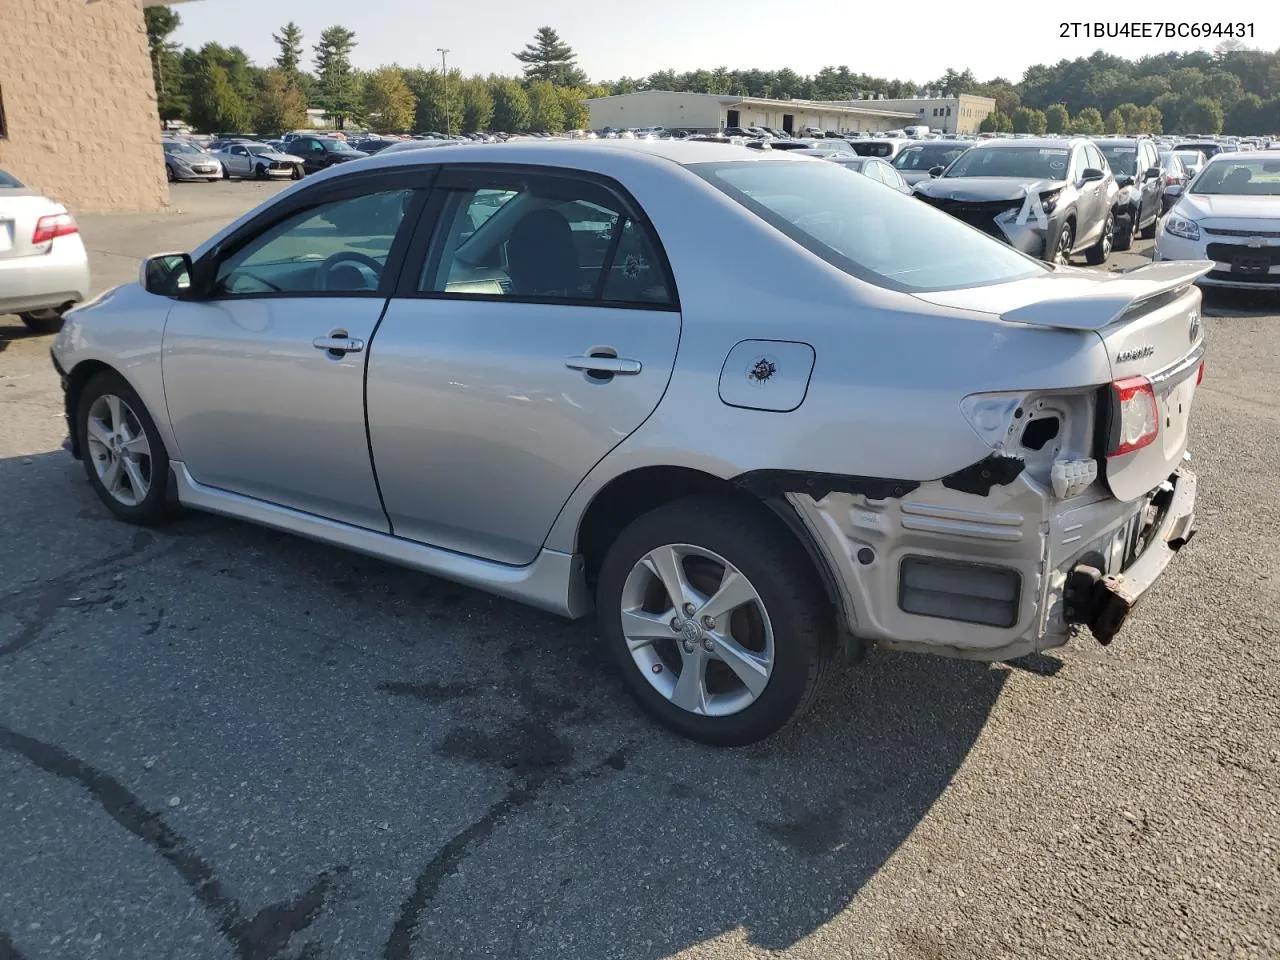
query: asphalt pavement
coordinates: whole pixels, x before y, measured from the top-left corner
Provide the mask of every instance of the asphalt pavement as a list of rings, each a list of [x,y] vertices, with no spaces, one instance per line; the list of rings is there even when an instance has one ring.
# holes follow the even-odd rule
[[[1191,426],[1201,529],[1110,648],[1083,639],[1051,654],[996,666],[909,655],[875,655],[836,678],[829,695],[800,723],[758,747],[722,752],[677,740],[643,718],[610,671],[590,629],[432,578],[235,521],[190,513],[164,529],[140,530],[112,520],[61,445],[65,432],[47,337],[30,337],[15,318],[0,318],[0,480],[6,493],[0,568],[0,960],[347,960],[693,958],[1220,958],[1280,958],[1280,298],[1208,297],[1208,367]],[[170,213],[81,218],[98,288],[131,279],[145,253],[188,248],[280,187],[268,183],[176,184]],[[1110,265],[1140,263],[1148,243]]]

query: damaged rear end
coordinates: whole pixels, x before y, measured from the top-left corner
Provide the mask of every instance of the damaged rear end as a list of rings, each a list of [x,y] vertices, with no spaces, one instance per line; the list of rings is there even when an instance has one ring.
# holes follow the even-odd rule
[[[837,574],[854,635],[882,647],[1000,660],[1061,645],[1081,626],[1107,644],[1174,554],[1194,533],[1195,476],[1186,468],[1189,413],[1204,370],[1199,291],[1193,284],[1211,265],[1169,262],[1118,275],[1068,271],[994,287],[919,295],[940,306],[996,313],[1012,330],[1023,328],[1075,331],[1106,355],[1073,385],[1039,390],[1033,382],[1021,388],[969,394],[960,403],[964,418],[990,452],[985,459],[931,482],[893,481],[894,489],[833,493],[821,498],[793,492],[787,495]]]

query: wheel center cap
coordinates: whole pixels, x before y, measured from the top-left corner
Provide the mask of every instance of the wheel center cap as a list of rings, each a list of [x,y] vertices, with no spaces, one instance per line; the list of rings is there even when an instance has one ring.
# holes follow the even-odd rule
[[[681,633],[682,637],[687,643],[691,644],[699,642],[703,636],[703,631],[699,624],[693,619],[685,619],[681,625]]]

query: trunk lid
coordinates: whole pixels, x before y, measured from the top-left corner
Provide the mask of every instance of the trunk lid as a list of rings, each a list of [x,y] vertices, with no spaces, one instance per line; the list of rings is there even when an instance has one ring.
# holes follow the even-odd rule
[[[992,286],[917,295],[934,304],[997,314],[1006,322],[1094,332],[1106,346],[1113,381],[1143,375],[1153,384],[1160,432],[1151,444],[1105,462],[1105,477],[1112,494],[1122,500],[1133,500],[1153,490],[1181,464],[1187,443],[1187,428],[1203,350],[1200,313],[1201,297],[1193,282],[1213,267],[1209,262],[1166,261],[1117,274],[1082,270],[1059,270],[1035,278]]]
[[[0,260],[43,254],[48,251],[50,244],[32,245],[31,240],[40,217],[66,211],[63,207],[55,204],[46,198],[29,190],[0,189]]]

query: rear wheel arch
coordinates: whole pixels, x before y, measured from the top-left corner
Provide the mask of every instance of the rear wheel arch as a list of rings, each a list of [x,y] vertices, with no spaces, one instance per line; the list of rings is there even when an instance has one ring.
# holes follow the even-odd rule
[[[763,499],[729,480],[693,468],[672,466],[655,466],[635,469],[613,478],[595,494],[578,524],[575,551],[583,557],[583,572],[589,589],[594,593],[600,568],[610,547],[624,529],[638,517],[667,504],[692,497],[709,496],[742,505],[759,518],[761,524],[769,526],[798,546],[808,561],[810,570],[836,614],[843,633],[847,622],[843,596],[833,573],[796,511],[785,499]]]

